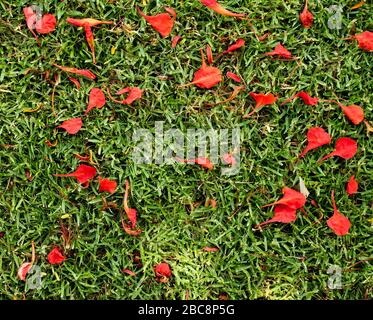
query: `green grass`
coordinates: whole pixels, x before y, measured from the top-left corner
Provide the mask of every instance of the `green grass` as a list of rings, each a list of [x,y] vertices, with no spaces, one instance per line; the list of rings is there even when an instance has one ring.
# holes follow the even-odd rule
[[[220,16],[205,8],[197,1],[149,1],[142,9],[149,14],[161,13],[163,4],[174,7],[179,15],[172,34],[184,37],[175,49],[171,49],[171,36],[163,40],[138,14],[131,0],[45,1],[45,12],[54,13],[59,21],[56,31],[40,38],[43,46],[39,47],[26,27],[22,9],[31,2],[1,0],[0,8],[0,230],[6,233],[0,240],[0,298],[6,299],[184,299],[188,290],[190,299],[217,299],[223,291],[232,299],[354,299],[373,298],[372,261],[353,264],[373,256],[372,227],[373,172],[372,139],[367,137],[365,124],[352,125],[335,104],[322,103],[314,107],[306,106],[298,99],[284,106],[267,106],[249,119],[241,118],[254,104],[248,92],[271,92],[285,98],[301,90],[324,99],[334,99],[333,93],[364,108],[367,120],[372,123],[372,54],[359,49],[356,42],[342,40],[352,33],[373,29],[372,7],[366,4],[358,10],[349,10],[357,1],[338,1],[344,6],[342,30],[331,30],[326,26],[330,15],[326,9],[336,1],[310,1],[310,9],[315,17],[314,27],[304,30],[297,20],[304,1],[260,0],[222,1],[229,9],[248,13],[259,35],[270,32],[271,36],[261,43],[256,40],[247,22]],[[133,130],[137,128],[154,128],[154,121],[165,120],[165,128],[240,128],[242,137],[241,167],[239,174],[231,177],[221,176],[219,168],[211,172],[184,165],[136,165],[131,159]],[[53,173],[71,172],[79,164],[73,153],[85,154],[85,148],[92,150],[99,175],[117,179],[120,189],[107,200],[122,204],[125,178],[131,181],[130,205],[138,209],[138,223],[143,232],[139,237],[132,237],[123,232],[117,210],[101,211],[102,201],[95,181],[88,189],[82,189],[73,179],[53,177]],[[221,59],[219,67],[223,72],[236,70],[247,85],[247,90],[230,103],[207,110],[204,104],[222,100],[232,91],[233,83],[227,80],[212,90],[202,90],[195,87],[179,88],[178,85],[190,82],[201,61],[199,49],[209,44],[216,55],[240,37],[247,41],[244,48]],[[128,85],[145,89],[143,98],[129,107],[109,102],[103,109],[92,111],[84,121],[84,128],[74,137],[53,129],[65,119],[81,116],[86,108],[89,91],[93,86],[110,86],[118,89]],[[299,176],[303,178],[319,208],[306,204],[307,217],[299,212],[297,222],[287,225],[273,224],[259,232],[252,228],[272,215],[272,210],[259,208],[280,198],[282,186],[297,188]],[[98,76],[97,82],[82,79],[82,89],[78,92],[64,73],[56,90],[56,118],[51,113],[52,86],[40,75],[47,70],[56,72],[51,63],[90,69]],[[90,17],[118,22],[122,18],[128,32],[120,25],[95,27],[97,66],[93,65],[83,31],[66,23],[66,17]],[[21,263],[30,260],[32,239],[36,243],[37,264],[43,272],[43,287],[39,290],[28,289],[15,275]],[[304,147],[307,128],[320,125],[334,137],[333,143],[310,153],[300,162],[296,157]],[[63,222],[74,233],[71,247],[65,251],[68,258],[61,266],[51,266],[45,258],[54,245],[62,245],[59,223],[65,213],[71,216]],[[348,161],[332,158],[319,165],[316,160],[332,150],[336,139],[343,136],[353,137],[359,143],[358,155]],[[335,190],[338,209],[351,220],[350,234],[339,238],[326,226],[326,219],[332,215],[331,190]],[[271,51],[279,41],[299,59],[301,66],[291,74],[298,62],[269,59],[262,54]],[[169,284],[155,282],[153,266],[164,260],[172,266],[173,276]],[[329,265],[339,265],[343,270],[341,291],[327,289]],[[348,198],[344,186],[353,173],[360,183],[358,195]],[[193,207],[193,203],[204,200],[208,197],[217,199],[217,208]],[[137,268],[133,260],[135,251],[141,254],[142,267]],[[218,246],[220,251],[213,253],[202,252],[203,246]],[[131,277],[121,272],[124,267],[134,270],[138,276]],[[43,108],[33,113],[24,113],[24,108],[35,108],[41,103]],[[47,139],[59,143],[51,149],[45,143]],[[27,169],[33,178],[31,182],[24,176]],[[322,213],[324,217],[321,223],[315,223]]]

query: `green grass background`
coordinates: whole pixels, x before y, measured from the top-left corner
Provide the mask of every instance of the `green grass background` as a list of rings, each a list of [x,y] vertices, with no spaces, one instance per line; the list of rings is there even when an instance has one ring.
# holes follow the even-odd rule
[[[372,122],[372,54],[359,49],[356,42],[341,40],[351,34],[372,29],[372,7],[367,4],[355,11],[348,9],[358,1],[338,1],[343,6],[341,30],[330,30],[327,25],[330,14],[326,9],[337,1],[309,1],[315,19],[313,27],[306,31],[299,23],[298,17],[304,1],[263,0],[221,1],[226,7],[249,15],[259,35],[270,32],[271,36],[261,43],[256,40],[247,22],[220,16],[205,8],[197,1],[139,1],[139,6],[148,14],[161,13],[163,4],[175,8],[178,15],[172,34],[184,37],[175,49],[171,49],[171,36],[163,40],[137,13],[133,1],[53,1],[37,2],[0,0],[0,230],[6,233],[0,241],[0,298],[6,299],[184,299],[188,290],[190,299],[217,299],[223,291],[232,299],[360,299],[373,297],[372,263],[362,261],[372,257],[372,175],[373,171],[372,140],[367,137],[365,124],[352,125],[336,105],[325,103],[312,107],[304,105],[299,99],[280,108],[279,104],[267,107],[248,119],[241,118],[254,104],[248,92],[271,92],[285,98],[303,90],[324,99],[333,98],[333,93],[364,108],[367,119]],[[154,128],[154,121],[165,120],[165,128],[240,128],[242,137],[241,168],[239,174],[231,177],[221,176],[219,168],[208,173],[194,166],[176,165],[136,165],[131,159],[133,144],[131,138],[134,128]],[[73,153],[84,154],[86,148],[93,151],[99,175],[117,179],[120,189],[107,199],[121,205],[125,178],[131,182],[130,206],[138,209],[138,223],[143,232],[139,237],[131,237],[122,231],[117,210],[100,211],[102,201],[96,182],[84,190],[73,179],[53,177],[53,173],[71,172],[79,164]],[[201,63],[199,49],[209,44],[216,55],[241,36],[247,42],[244,48],[220,59],[219,68],[223,71],[237,72],[247,84],[247,90],[230,103],[207,109],[204,104],[223,100],[235,85],[227,79],[212,90],[202,90],[195,87],[179,88],[178,85],[190,82]],[[64,120],[82,115],[87,105],[89,90],[95,86],[110,86],[117,89],[127,86],[139,86],[145,90],[143,98],[131,106],[119,105],[109,101],[103,109],[92,111],[84,121],[83,129],[75,136],[53,129]],[[299,212],[297,222],[287,225],[272,224],[261,231],[253,231],[253,226],[273,216],[272,209],[259,207],[280,198],[282,186],[297,188],[299,176],[304,179],[313,199],[320,203],[318,209],[306,204],[307,217]],[[90,69],[99,76],[96,82],[82,79],[82,88],[79,92],[63,73],[56,91],[56,118],[51,113],[52,85],[43,79],[41,73],[53,69],[52,63]],[[56,32],[40,37],[42,44],[39,48],[26,26],[22,8],[31,4],[43,5],[44,11],[55,14],[58,20]],[[97,65],[93,65],[83,31],[66,23],[66,17],[90,17],[118,22],[123,18],[123,25],[94,28]],[[15,276],[21,263],[30,260],[31,240],[35,240],[38,265],[43,273],[41,290],[31,290]],[[65,213],[71,216],[63,221],[74,234],[71,248],[66,250],[68,259],[60,266],[51,266],[45,258],[53,246],[62,244],[59,221]],[[313,126],[322,126],[334,137],[333,143],[308,154],[304,160],[297,162],[297,156],[306,144],[306,131]],[[358,140],[358,154],[348,162],[332,157],[319,166],[317,160],[333,149],[336,139],[344,135]],[[336,191],[337,207],[352,223],[349,236],[338,237],[326,226],[326,219],[332,215],[331,189]],[[262,54],[271,51],[279,41],[301,61],[301,66],[293,72],[297,62],[270,59]],[[169,284],[155,282],[153,266],[164,260],[172,266],[173,276]],[[343,270],[341,291],[327,289],[329,265],[339,265]],[[345,184],[353,173],[360,184],[358,194],[350,199],[345,192]],[[193,207],[194,202],[203,201],[208,197],[217,199],[217,208]],[[133,262],[134,252],[140,252],[143,267],[137,268]],[[221,251],[214,253],[202,252],[203,246],[218,246]],[[137,277],[131,277],[121,272],[122,267],[136,271]],[[43,107],[35,113],[24,113],[23,108],[36,108],[41,103]],[[51,149],[45,143],[46,138],[59,144]],[[30,183],[24,175],[27,169],[32,176]],[[315,223],[322,213],[322,223]]]

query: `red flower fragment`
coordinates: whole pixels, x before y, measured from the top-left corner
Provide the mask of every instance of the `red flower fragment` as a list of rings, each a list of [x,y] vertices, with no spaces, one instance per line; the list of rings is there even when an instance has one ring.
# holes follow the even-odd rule
[[[250,92],[250,96],[256,101],[256,105],[252,111],[248,114],[244,116],[246,118],[250,116],[263,106],[272,104],[276,102],[277,101],[277,97],[276,97],[271,93],[266,94],[262,93],[256,94],[258,93]]]
[[[215,0],[200,0],[200,1],[202,4],[216,12],[225,16],[238,17],[243,17],[246,15],[232,12],[226,9],[222,6]]]
[[[157,277],[163,277],[170,278],[172,274],[171,269],[169,265],[170,264],[164,263],[160,263],[154,267],[154,271],[155,271]]]
[[[355,179],[355,175],[351,176],[348,182],[346,187],[346,191],[348,194],[350,196],[356,193],[357,193],[358,187],[358,183]]]
[[[227,164],[234,166],[238,163],[237,162],[232,153],[227,153],[223,155],[223,161]]]
[[[313,106],[318,104],[319,100],[317,97],[311,97],[307,92],[303,91],[301,91],[292,97],[288,99],[285,100],[281,105],[281,106],[297,98],[298,97],[300,97],[306,105],[310,105]]]
[[[96,108],[101,109],[106,103],[106,99],[104,94],[102,90],[98,88],[92,88],[90,92],[89,99],[89,103],[84,115],[86,115],[94,108]]]
[[[285,47],[284,48],[280,42],[273,51],[264,54],[267,56],[278,56],[283,58],[287,58],[287,59],[292,57],[292,55]]]
[[[59,177],[75,177],[78,181],[81,184],[85,184],[89,182],[89,180],[93,179],[96,174],[96,169],[93,167],[84,164],[80,164],[76,171],[72,173],[68,174],[54,174],[54,176]]]
[[[351,138],[343,137],[344,138],[339,138],[336,142],[335,150],[318,161],[321,162],[329,158],[334,156],[338,156],[344,159],[349,159],[355,156],[355,155],[357,151],[357,142]]]
[[[80,131],[80,130],[82,126],[82,119],[80,118],[73,118],[65,121],[59,126],[56,128],[61,128],[65,129],[68,133],[73,135]]]
[[[193,82],[190,83],[182,86],[184,86],[195,85],[200,88],[209,89],[213,87],[222,81],[222,76],[221,72],[218,68],[209,66],[206,65],[204,56],[203,51],[201,48],[200,50],[202,58],[202,65],[200,69],[195,72]]]
[[[23,10],[26,19],[26,23],[28,28],[31,32],[38,43],[39,45],[39,41],[37,36],[34,31],[34,28],[38,33],[43,34],[47,34],[55,30],[56,22],[56,18],[51,14],[46,14],[43,16],[38,20],[37,19],[38,17],[37,12],[34,11],[32,7],[25,7]]]
[[[164,9],[168,12],[166,13],[159,14],[155,16],[149,16],[145,15],[136,5],[137,10],[142,17],[157,31],[160,33],[163,38],[167,37],[171,32],[175,21],[176,19],[176,14],[175,10],[169,7],[164,7]]]
[[[48,255],[47,257],[50,264],[54,265],[57,264],[61,264],[66,259],[59,250],[58,248],[54,248]]]
[[[137,87],[127,87],[123,89],[122,89],[115,93],[118,95],[121,95],[125,93],[129,93],[128,94],[127,98],[121,101],[117,100],[111,96],[109,89],[107,89],[107,92],[111,100],[117,103],[130,105],[131,104],[135,101],[141,98],[144,91]]]
[[[273,203],[263,206],[263,208],[266,207],[276,205],[284,205],[293,210],[299,209],[305,205],[306,201],[306,197],[301,193],[297,191],[287,187],[284,187],[282,191],[283,195],[283,198]],[[283,208],[281,208],[277,210],[281,210],[282,212]]]
[[[102,179],[101,176],[98,177],[99,181],[99,192],[104,192],[106,191],[112,194],[116,191],[117,185],[117,184],[115,180],[111,180],[107,178]]]
[[[182,39],[182,37],[178,35],[177,35],[173,37],[172,42],[172,48],[175,48],[180,40]]]
[[[56,67],[60,69],[65,72],[70,73],[71,73],[87,77],[88,78],[93,80],[96,79],[96,75],[91,72],[90,70],[80,69],[75,68],[67,67],[60,66],[56,64],[52,64]]]
[[[275,206],[274,211],[274,216],[270,219],[257,225],[256,227],[261,227],[267,224],[277,222],[283,223],[287,223],[294,222],[296,219],[296,210],[289,207],[286,205],[280,204]]]
[[[229,48],[220,54],[223,55],[224,55],[234,51],[237,50],[245,45],[245,40],[240,38],[241,39],[239,39],[233,44],[228,47]]]
[[[213,64],[213,56],[211,47],[208,44],[206,47],[207,60],[209,64]]]
[[[317,148],[323,145],[328,144],[330,143],[332,139],[330,135],[322,128],[318,127],[313,127],[308,130],[307,135],[308,144],[301,154],[300,153],[299,157],[304,157],[305,154],[309,151]]]
[[[359,48],[360,48],[366,51],[371,52],[373,51],[373,32],[367,31],[365,31],[350,38],[358,40]]]
[[[233,73],[228,71],[226,74],[227,76],[228,77],[237,82],[240,83],[242,82],[241,78],[237,75]]]
[[[181,159],[176,157],[175,160],[179,162],[186,163],[194,163],[200,165],[200,166],[209,170],[212,170],[213,168],[213,163],[206,157],[201,157],[194,159]]]
[[[356,105],[346,106],[340,103],[337,104],[341,107],[341,108],[343,112],[350,120],[353,124],[357,125],[361,123],[364,119],[364,111],[361,107]]]
[[[340,213],[337,208],[335,203],[334,194],[334,189],[332,192],[332,200],[334,212],[333,216],[327,220],[327,224],[333,231],[336,235],[341,236],[348,234],[350,226],[351,226],[349,219]]]
[[[102,21],[90,18],[78,19],[71,18],[67,18],[67,22],[75,26],[82,27],[84,28],[85,32],[86,39],[92,53],[93,61],[94,64],[96,64],[95,50],[94,43],[94,38],[92,30],[92,27],[103,24],[111,24],[114,22],[110,21]]]
[[[311,27],[313,23],[314,18],[312,14],[308,9],[308,0],[306,0],[304,9],[300,15],[299,17],[302,24],[306,29]]]
[[[17,275],[20,280],[25,281],[26,279],[26,275],[33,265],[35,261],[36,256],[35,253],[35,248],[34,241],[31,242],[32,248],[32,255],[31,262],[26,262],[22,263],[18,270]]]
[[[124,204],[124,208],[128,218],[132,225],[132,229],[134,229],[136,226],[137,217],[136,216],[136,209],[130,208],[128,206],[128,200],[129,184],[128,180],[126,180],[125,185],[125,192],[123,204]]]
[[[79,91],[81,86],[79,80],[75,79],[77,78],[69,77],[68,79],[75,84],[76,87]]]

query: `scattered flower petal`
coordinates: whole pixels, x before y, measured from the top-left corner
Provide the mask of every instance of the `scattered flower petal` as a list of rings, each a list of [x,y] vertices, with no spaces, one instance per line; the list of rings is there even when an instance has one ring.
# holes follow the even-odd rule
[[[172,48],[175,48],[180,40],[182,39],[182,37],[178,35],[177,35],[173,37],[172,42]]]
[[[56,64],[52,64],[63,71],[70,73],[71,73],[87,77],[88,78],[93,80],[96,79],[96,75],[95,75],[89,70],[87,70],[83,69],[83,70],[75,68],[67,67],[60,66]]]
[[[246,15],[232,12],[226,9],[220,5],[217,1],[218,0],[200,0],[201,3],[212,10],[220,14],[225,16],[238,17],[243,17]]]
[[[201,157],[194,159],[189,159],[191,160],[185,159],[181,159],[177,157],[174,159],[179,162],[186,163],[194,163],[200,165],[200,166],[209,170],[211,170],[213,169],[213,165],[211,161],[206,157]]]
[[[176,13],[173,9],[168,7],[164,7],[164,9],[169,13],[165,13],[159,14],[155,16],[149,16],[145,15],[136,5],[136,7],[139,13],[154,29],[160,33],[163,38],[167,37],[171,32],[175,21],[176,19]]]
[[[350,196],[356,193],[357,193],[358,189],[358,183],[355,179],[355,175],[351,176],[348,182],[346,187],[346,191]]]
[[[228,71],[226,74],[227,76],[228,77],[237,82],[240,83],[242,82],[241,78],[237,75],[233,73]]]
[[[337,156],[338,156],[344,159],[349,159],[355,156],[355,155],[357,151],[357,142],[351,138],[343,137],[344,138],[339,138],[336,142],[336,146],[334,151],[322,158],[320,161],[321,162],[330,157]]]
[[[98,177],[99,181],[99,192],[104,192],[106,191],[112,194],[116,191],[117,185],[117,184],[115,180],[111,180],[107,178],[102,179],[101,176]]]
[[[57,264],[61,264],[66,259],[59,250],[59,249],[55,247],[48,255],[48,257],[47,257],[50,264],[54,265]]]
[[[304,9],[300,15],[300,20],[302,24],[306,29],[311,27],[313,23],[313,20],[314,18],[312,14],[308,9],[308,0],[306,0]]]
[[[278,56],[284,58],[291,58],[292,56],[292,55],[285,47],[284,48],[280,42],[273,51],[264,54],[267,56]]]
[[[80,164],[76,171],[72,173],[68,174],[54,174],[54,176],[59,177],[75,177],[78,181],[80,184],[84,184],[88,182],[93,179],[96,174],[96,169],[93,167],[84,164]]]
[[[101,89],[97,88],[92,88],[90,92],[89,99],[89,103],[84,115],[87,115],[93,108],[97,108],[100,109],[106,104],[106,100],[104,92]]]
[[[282,192],[284,196],[279,200],[273,203],[263,206],[263,208],[266,207],[276,205],[285,205],[290,209],[294,210],[299,209],[304,206],[306,202],[306,198],[304,195],[297,191],[287,187],[284,187],[282,191]],[[281,211],[285,208],[280,207],[282,208],[277,210]]]
[[[80,130],[82,127],[82,119],[80,118],[73,118],[65,121],[59,126],[56,128],[62,128],[66,130],[69,134],[73,135],[80,131]]]
[[[350,226],[351,226],[349,219],[340,213],[337,208],[335,203],[334,196],[334,189],[332,192],[332,201],[333,205],[334,213],[332,217],[328,219],[327,224],[333,231],[336,235],[341,236],[348,234]]]
[[[307,135],[308,144],[301,154],[300,153],[299,157],[304,157],[307,152],[311,150],[315,149],[326,144],[327,144],[331,143],[332,138],[331,137],[323,128],[317,127],[313,127],[308,130]]]

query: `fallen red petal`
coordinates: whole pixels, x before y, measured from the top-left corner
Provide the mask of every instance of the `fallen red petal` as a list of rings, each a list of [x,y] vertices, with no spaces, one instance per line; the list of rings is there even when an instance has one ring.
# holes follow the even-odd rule
[[[107,178],[102,179],[101,176],[98,177],[99,181],[99,192],[108,192],[112,194],[116,191],[117,185],[116,181],[115,180],[111,180]]]
[[[73,73],[79,75],[84,76],[88,78],[93,80],[96,79],[96,75],[93,74],[90,70],[80,69],[75,68],[67,67],[60,66],[56,64],[52,64],[63,71],[70,73]]]
[[[309,151],[317,148],[323,145],[328,144],[330,143],[332,139],[330,135],[322,128],[318,127],[313,127],[308,130],[307,135],[308,144],[301,154],[300,153],[299,157],[304,157],[305,154]]]
[[[65,121],[59,126],[56,128],[61,128],[65,129],[68,133],[73,135],[80,131],[80,130],[82,127],[82,119],[80,118],[73,118]]]
[[[241,78],[237,75],[233,73],[228,71],[226,74],[227,76],[228,77],[237,82],[240,83],[242,82]]]
[[[165,10],[169,13],[165,13],[159,14],[155,16],[150,16],[146,15],[137,7],[136,7],[139,13],[154,29],[160,33],[163,38],[167,37],[171,32],[176,18],[176,13],[172,8],[166,7],[165,6]]]
[[[284,58],[291,58],[292,56],[292,55],[285,47],[284,48],[280,42],[273,51],[264,54],[267,56],[278,56]]]
[[[346,187],[346,191],[350,196],[356,193],[357,193],[358,189],[358,183],[355,179],[355,175],[351,176],[348,182]]]
[[[67,174],[54,174],[54,176],[59,177],[75,177],[78,181],[79,183],[84,184],[88,182],[93,179],[97,172],[95,168],[81,163],[75,172]]]
[[[301,193],[297,191],[287,187],[284,187],[282,191],[283,195],[283,197],[279,200],[273,203],[263,206],[263,208],[266,207],[276,205],[285,205],[290,209],[294,210],[299,209],[305,205],[306,201],[306,197]],[[281,207],[281,208],[277,210],[284,209],[284,208]]]
[[[201,3],[207,7],[218,13],[226,16],[237,17],[243,17],[246,15],[232,12],[228,10],[223,7],[215,0],[200,0]]]
[[[338,210],[335,203],[334,196],[334,191],[332,191],[332,200],[334,212],[333,216],[327,220],[327,224],[333,231],[336,235],[341,236],[348,234],[351,224],[348,218],[341,214]]]
[[[309,28],[312,26],[314,18],[312,14],[308,9],[308,0],[306,0],[304,9],[300,15],[300,17],[299,17],[301,22],[304,27],[305,28]]]
[[[357,142],[350,138],[344,137],[337,140],[335,150],[321,159],[320,162],[323,161],[328,158],[334,156],[338,156],[344,159],[349,159],[355,156],[355,155],[357,151]]]
[[[89,103],[84,115],[87,115],[93,108],[97,108],[99,109],[103,107],[106,103],[106,100],[104,92],[101,89],[97,88],[92,88],[90,92],[89,99]]]
[[[177,35],[173,37],[172,42],[172,48],[175,48],[180,40],[182,39],[182,37],[178,35]]]
[[[343,112],[350,120],[353,124],[357,125],[361,123],[364,119],[364,111],[360,106],[354,105],[349,106],[345,106],[339,103],[339,105],[341,108]]]
[[[164,263],[160,263],[154,267],[154,271],[155,271],[157,277],[165,277],[170,278],[172,274],[171,269],[169,265],[170,264]]]
[[[50,264],[54,265],[57,264],[61,264],[66,259],[59,250],[58,248],[54,248],[48,255],[48,257],[47,257]]]
[[[360,48],[366,51],[371,52],[373,51],[373,32],[367,31],[357,34],[352,38],[354,38],[358,41],[359,47]]]

